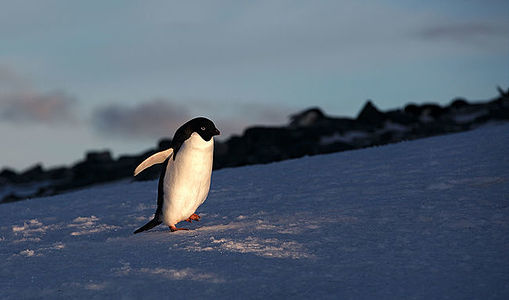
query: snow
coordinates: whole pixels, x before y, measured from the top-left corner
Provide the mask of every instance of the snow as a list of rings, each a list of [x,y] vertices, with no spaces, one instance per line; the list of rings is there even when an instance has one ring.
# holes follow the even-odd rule
[[[51,299],[74,298],[114,299],[185,298],[262,298],[373,299],[509,299],[509,125],[493,125],[468,132],[334,154],[309,157],[272,164],[220,170],[213,173],[211,191],[207,201],[197,210],[203,221],[183,224],[194,230],[171,233],[163,226],[133,236],[133,231],[150,219],[156,204],[157,183],[124,181],[51,197],[28,200],[0,205],[0,299],[36,298]]]

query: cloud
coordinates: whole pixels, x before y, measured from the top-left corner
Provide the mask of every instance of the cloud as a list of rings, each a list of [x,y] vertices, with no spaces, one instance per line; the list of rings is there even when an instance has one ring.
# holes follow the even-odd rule
[[[251,116],[254,122],[265,124],[283,123],[287,121],[289,117],[289,113],[294,113],[295,111],[288,107],[279,106],[271,105],[264,105],[252,103],[246,103],[239,106],[239,111],[245,116]]]
[[[223,140],[232,134],[239,134],[247,127],[255,124],[272,125],[280,125],[286,123],[289,114],[294,113],[296,109],[278,104],[268,104],[230,100],[191,100],[173,101],[166,98],[156,98],[130,105],[119,103],[100,106],[88,112],[82,110],[83,118],[78,118],[75,113],[78,109],[79,101],[67,92],[59,90],[47,92],[42,92],[34,88],[32,82],[10,68],[0,65],[0,121],[16,124],[46,124],[53,125],[72,124],[91,129],[97,134],[110,138],[130,139],[134,138],[138,140],[171,137],[176,129],[191,118],[198,116],[205,116],[214,121],[221,130]]]
[[[72,111],[76,101],[74,97],[62,91],[55,91],[41,94],[30,92],[25,92],[9,95],[0,99],[1,104],[0,119],[12,122],[29,123],[44,123],[48,124],[67,123],[74,123],[76,120]]]
[[[57,90],[48,92],[36,91],[28,81],[12,70],[4,66],[0,66],[0,121],[4,121],[16,123],[40,123],[49,124],[76,123],[77,119],[74,114],[73,110],[77,102],[73,96],[64,91]]]
[[[296,111],[286,107],[250,103],[233,103],[221,101],[187,101],[183,104],[161,98],[157,98],[135,105],[112,104],[97,108],[92,114],[91,123],[95,130],[102,135],[118,138],[151,139],[165,137],[172,137],[175,130],[193,117],[202,116],[212,119],[223,135],[218,139],[225,139],[234,134],[240,134],[244,128],[257,124],[270,125],[281,125],[287,122],[289,114]]]
[[[92,126],[99,132],[105,135],[121,137],[146,138],[158,138],[168,136],[172,136],[174,130],[191,117],[187,107],[162,99],[154,99],[134,106],[126,106],[118,104],[113,104],[97,108],[92,115]]]
[[[421,30],[416,34],[422,38],[431,40],[440,39],[450,39],[458,41],[465,41],[482,37],[506,37],[509,35],[509,31],[507,25],[499,24],[498,25],[489,23],[463,23],[461,24],[446,24],[434,25]]]
[[[0,95],[9,92],[9,91],[26,89],[29,85],[28,81],[16,72],[10,68],[4,65],[0,65]]]

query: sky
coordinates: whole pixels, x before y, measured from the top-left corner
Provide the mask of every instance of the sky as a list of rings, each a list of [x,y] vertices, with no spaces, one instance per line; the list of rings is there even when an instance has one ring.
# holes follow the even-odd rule
[[[47,167],[70,164],[82,158],[86,151],[110,149],[115,156],[138,153],[156,145],[161,137],[170,137],[181,124],[195,116],[206,116],[214,121],[225,139],[251,125],[284,125],[290,115],[313,106],[319,106],[329,115],[355,117],[366,100],[371,99],[381,109],[397,108],[409,103],[432,102],[446,104],[458,96],[473,100],[484,100],[497,96],[496,86],[509,87],[509,1],[495,0],[408,1],[398,0],[363,1],[355,0],[319,1],[49,1],[0,1],[0,166],[23,170],[38,162]]]

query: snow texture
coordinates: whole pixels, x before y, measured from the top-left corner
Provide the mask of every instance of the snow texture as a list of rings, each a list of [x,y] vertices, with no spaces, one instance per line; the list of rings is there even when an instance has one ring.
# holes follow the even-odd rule
[[[194,230],[171,233],[164,225],[134,236],[131,232],[148,221],[155,209],[157,182],[119,182],[55,196],[0,205],[0,299],[38,298],[55,299],[81,298],[104,299],[264,298],[337,299],[509,299],[509,125],[494,125],[473,131],[354,151],[311,157],[271,164],[221,170],[213,173],[211,191],[207,201],[197,210],[203,221],[180,225]]]

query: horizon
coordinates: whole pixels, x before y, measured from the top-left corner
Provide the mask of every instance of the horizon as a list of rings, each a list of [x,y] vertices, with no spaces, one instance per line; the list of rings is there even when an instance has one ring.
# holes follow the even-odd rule
[[[356,119],[369,101],[379,110],[384,113],[395,110],[404,110],[407,105],[414,104],[419,106],[428,104],[437,105],[444,107],[451,105],[453,101],[461,99],[461,100],[465,100],[470,104],[477,104],[489,102],[497,98],[496,96],[483,100],[472,100],[462,97],[455,97],[445,104],[441,104],[433,101],[418,103],[412,102],[408,102],[401,106],[388,109],[381,109],[372,99],[367,99],[354,116],[349,116],[333,115],[329,114],[320,107],[309,107],[289,115],[286,123],[277,125],[254,124],[248,126],[243,129],[242,133],[238,134],[232,134],[228,136],[224,136],[221,138],[216,137],[215,140],[221,143],[223,143],[235,136],[242,136],[245,130],[251,128],[259,126],[266,127],[275,126],[287,126],[290,124],[292,115],[298,114],[308,110],[317,108],[321,110],[326,117],[339,118]],[[45,170],[55,169],[61,167],[69,167],[83,160],[89,153],[100,152],[107,152],[111,155],[113,159],[117,159],[123,156],[135,155],[139,155],[153,148],[157,148],[157,145],[164,139],[171,139],[174,137],[166,136],[155,139],[153,146],[148,146],[143,150],[136,153],[119,153],[115,154],[111,149],[85,149],[82,156],[67,164],[58,164],[51,166],[46,166],[40,162],[33,163],[24,169],[15,169],[8,166],[0,168],[0,171],[6,170],[13,171],[19,174],[40,166]],[[498,93],[505,92],[498,87]]]
[[[0,138],[4,147],[0,148],[0,168],[23,170],[40,162],[45,167],[68,165],[82,158],[88,149],[108,149],[116,156],[131,153],[138,153],[156,145],[159,138],[170,137],[182,123],[196,115],[207,116],[220,126],[225,139],[253,125],[282,125],[287,123],[289,115],[317,106],[330,116],[355,117],[369,99],[383,111],[414,103],[431,102],[444,105],[459,97],[471,102],[488,100],[497,95],[496,86],[507,88],[509,75],[509,2],[505,1],[426,1],[383,0],[372,5],[351,0],[333,1],[254,1],[247,4],[228,1],[195,1],[191,2],[163,1],[108,3],[93,1],[78,3],[56,0],[49,5],[38,1],[18,2],[0,0],[0,39],[5,42],[0,52]]]

